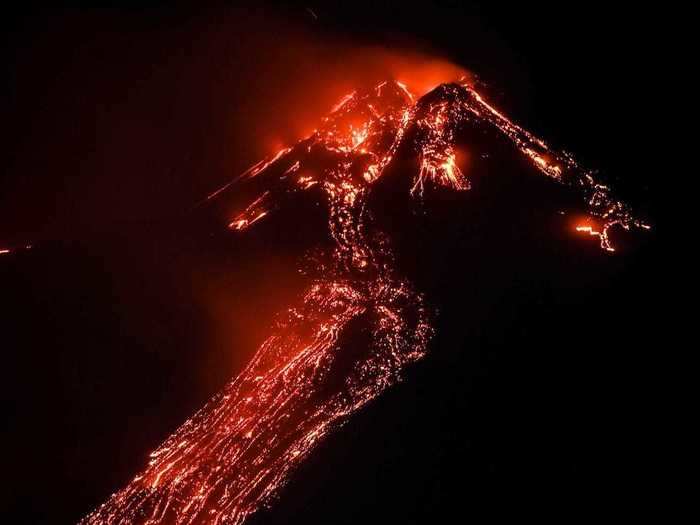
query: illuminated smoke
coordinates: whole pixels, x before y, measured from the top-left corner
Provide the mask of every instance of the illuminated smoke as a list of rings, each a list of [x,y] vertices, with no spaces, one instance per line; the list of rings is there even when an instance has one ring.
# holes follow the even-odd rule
[[[405,85],[388,80],[363,93],[353,92],[342,98],[311,135],[248,169],[237,181],[256,179],[266,188],[230,220],[230,229],[243,232],[270,214],[285,199],[296,192],[319,190],[326,200],[334,248],[322,273],[286,313],[243,372],[152,453],[148,467],[84,520],[83,524],[191,524],[196,523],[239,524],[278,493],[293,471],[326,435],[344,423],[348,417],[399,380],[405,367],[425,355],[432,331],[429,310],[422,296],[395,270],[390,241],[371,224],[365,205],[374,183],[381,178],[400,146],[408,140],[420,163],[409,193],[419,199],[431,185],[466,191],[471,185],[457,163],[454,140],[461,126],[469,123],[498,131],[541,173],[560,183],[579,189],[590,213],[602,226],[580,226],[576,229],[599,237],[603,249],[612,250],[607,231],[613,226],[648,228],[586,170],[579,167],[570,155],[553,151],[547,144],[515,124],[491,106],[465,81],[442,85],[416,101]],[[358,323],[363,327],[362,350],[357,354]],[[216,198],[230,184],[208,196]]]

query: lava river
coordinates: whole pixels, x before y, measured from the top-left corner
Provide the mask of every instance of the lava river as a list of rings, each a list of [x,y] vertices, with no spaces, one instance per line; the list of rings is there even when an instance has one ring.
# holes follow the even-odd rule
[[[390,239],[373,224],[367,197],[401,146],[413,150],[419,163],[410,185],[411,198],[419,201],[428,187],[441,186],[461,192],[470,189],[469,180],[457,164],[454,140],[462,126],[486,127],[497,132],[541,174],[580,191],[583,204],[600,227],[579,230],[598,237],[603,250],[615,250],[608,235],[610,228],[648,228],[572,157],[556,151],[497,111],[466,80],[442,85],[418,100],[398,81],[385,81],[366,92],[353,92],[344,97],[311,135],[257,164],[209,198],[214,200],[225,190],[252,179],[264,189],[230,218],[232,234],[243,234],[298,192],[315,191],[325,202],[333,247],[328,253],[316,255],[321,273],[299,299],[284,313],[244,371],[169,437],[151,456],[150,464],[127,485],[80,522],[84,524],[239,524],[262,506],[270,503],[293,471],[328,433],[338,429],[354,413],[399,380],[406,367],[426,354],[432,333],[431,310],[425,299],[396,269]]]

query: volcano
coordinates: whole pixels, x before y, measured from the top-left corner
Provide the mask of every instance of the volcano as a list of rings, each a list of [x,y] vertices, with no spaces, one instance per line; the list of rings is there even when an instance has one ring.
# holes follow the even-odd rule
[[[461,272],[474,272],[463,256],[447,262],[449,238],[465,228],[494,233],[484,224],[507,224],[521,242],[595,242],[600,250],[613,256],[618,231],[650,229],[589,170],[581,167],[571,154],[560,152],[509,119],[489,103],[474,84],[462,78],[417,97],[402,83],[391,79],[344,97],[307,137],[261,161],[200,203],[193,223],[210,225],[223,215],[228,217],[226,231],[218,234],[234,244],[240,236],[257,235],[262,243],[293,243],[306,286],[295,303],[279,315],[275,326],[243,371],[151,454],[149,464],[128,484],[80,522],[85,524],[170,523],[243,523],[262,509],[273,505],[295,473],[325,439],[406,376],[412,365],[430,353],[433,339],[439,338],[440,299]],[[474,251],[493,245],[479,240],[473,239]]]

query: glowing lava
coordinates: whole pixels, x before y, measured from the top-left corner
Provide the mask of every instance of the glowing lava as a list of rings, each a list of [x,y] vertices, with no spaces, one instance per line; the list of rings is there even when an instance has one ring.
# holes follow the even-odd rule
[[[31,244],[27,244],[27,245],[15,247],[13,248],[0,248],[0,255],[8,255],[19,252],[25,250],[27,251],[32,249],[32,245]]]
[[[455,158],[455,137],[465,123],[496,130],[548,177],[581,190],[590,214],[602,223],[601,231],[587,230],[589,234],[599,236],[603,249],[612,250],[606,233],[611,226],[645,227],[623,204],[611,198],[608,188],[598,183],[567,154],[554,152],[543,142],[501,115],[465,82],[443,85],[417,101],[403,84],[387,80],[366,93],[352,92],[341,100],[313,134],[252,167],[236,180],[258,180],[266,188],[230,221],[230,229],[242,232],[267,216],[289,196],[299,191],[319,191],[327,203],[330,233],[335,243],[322,276],[318,277],[295,306],[290,308],[243,372],[151,454],[150,464],[125,487],[83,520],[83,524],[192,524],[196,523],[237,524],[271,500],[295,468],[325,435],[339,427],[347,418],[399,380],[405,367],[425,355],[431,334],[430,315],[423,299],[395,270],[389,239],[374,227],[365,205],[370,191],[405,140],[417,154],[420,167],[409,192],[418,199],[432,185],[463,191],[471,187]],[[222,193],[230,184],[210,195],[210,199]]]

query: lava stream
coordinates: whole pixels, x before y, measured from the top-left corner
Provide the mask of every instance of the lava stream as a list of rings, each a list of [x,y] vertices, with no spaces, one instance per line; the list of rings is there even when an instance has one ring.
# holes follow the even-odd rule
[[[390,241],[376,229],[366,208],[367,198],[400,147],[409,139],[421,165],[412,182],[410,193],[417,199],[432,185],[463,191],[471,187],[455,158],[455,136],[466,123],[495,130],[529,160],[537,170],[556,181],[580,189],[590,214],[599,220],[603,229],[589,232],[600,236],[602,248],[612,249],[606,232],[613,225],[647,228],[625,205],[613,199],[608,188],[596,182],[591,172],[579,167],[570,155],[553,151],[547,144],[508,120],[466,82],[444,84],[417,101],[402,83],[387,80],[366,93],[352,92],[342,99],[311,136],[255,165],[236,181],[261,181],[266,188],[231,220],[230,229],[243,232],[267,216],[290,195],[301,191],[320,190],[328,209],[330,234],[336,246],[325,257],[332,263],[286,313],[244,371],[152,453],[148,467],[85,519],[82,524],[192,524],[196,523],[239,524],[278,493],[294,469],[328,433],[340,426],[348,417],[400,379],[404,367],[425,355],[432,331],[429,310],[422,296],[396,273]],[[230,184],[209,196],[218,197]]]

